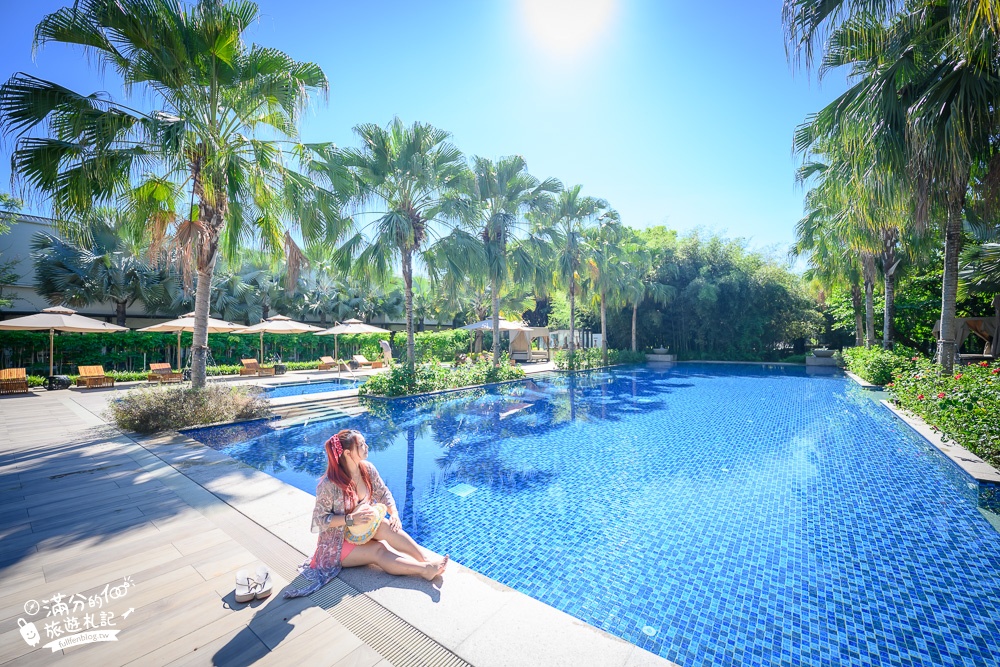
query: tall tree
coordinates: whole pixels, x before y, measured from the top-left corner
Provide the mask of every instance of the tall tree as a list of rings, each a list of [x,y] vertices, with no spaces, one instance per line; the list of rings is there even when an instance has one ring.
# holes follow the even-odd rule
[[[561,192],[550,215],[550,226],[537,232],[548,237],[555,255],[555,279],[567,288],[570,304],[570,333],[569,350],[571,361],[574,357],[576,348],[575,334],[576,330],[576,299],[578,295],[587,245],[587,240],[583,232],[609,212],[609,204],[604,200],[581,195],[582,185],[577,185]]]
[[[609,299],[620,300],[624,276],[622,269],[623,258],[620,246],[624,240],[626,232],[616,211],[610,210],[600,218],[597,225],[585,231],[589,250],[586,262],[589,278],[589,283],[599,307],[601,330],[601,342],[602,364],[608,366],[607,321],[607,307]]]
[[[511,244],[517,232],[525,229],[525,214],[532,211],[544,212],[552,207],[551,195],[562,190],[562,184],[556,179],[539,180],[528,173],[526,161],[520,156],[507,156],[495,161],[480,157],[473,157],[472,176],[456,199],[465,220],[472,225],[481,240],[492,299],[492,351],[494,364],[498,366],[500,358],[500,296],[509,277],[520,283],[528,281],[533,271],[532,258],[524,244]]]
[[[192,370],[193,387],[204,387],[210,288],[221,245],[231,254],[252,235],[265,247],[279,248],[285,241],[283,220],[291,218],[307,238],[321,235],[334,240],[341,229],[338,200],[286,166],[286,139],[295,139],[297,121],[311,93],[327,91],[327,78],[316,64],[295,61],[279,50],[244,43],[243,35],[258,18],[258,6],[248,1],[202,0],[192,5],[166,0],[83,0],[44,17],[35,30],[35,47],[54,42],[79,45],[100,66],[121,76],[126,96],[136,90],[158,110],[146,114],[102,94],[84,95],[25,73],[15,74],[0,90],[0,128],[18,136],[12,159],[13,172],[28,185],[51,199],[56,218],[84,212],[96,203],[132,207],[147,214],[154,248],[171,233],[171,221],[181,221],[173,233],[189,254],[201,288],[196,291]]]
[[[824,66],[873,64],[868,74],[833,105],[840,117],[855,116],[870,121],[875,129],[894,122],[903,108],[908,171],[913,181],[915,219],[920,225],[931,217],[935,200],[943,210],[945,244],[938,358],[946,374],[951,372],[956,354],[955,319],[964,207],[969,190],[977,182],[976,173],[982,174],[981,183],[1000,181],[1000,159],[996,159],[995,138],[1000,132],[1000,109],[995,103],[1000,87],[1000,16],[991,0],[956,2],[937,0],[849,2],[845,0],[785,0],[784,13],[786,33],[791,53],[811,64],[817,47],[824,49]],[[984,195],[995,211],[1000,203],[1000,188],[986,188]]]
[[[343,265],[382,281],[388,276],[396,259],[400,261],[404,284],[407,339],[407,365],[412,372],[415,360],[414,343],[413,296],[414,260],[443,236],[442,229],[449,229],[449,221],[444,212],[446,194],[460,186],[465,170],[463,154],[449,141],[450,133],[419,122],[407,126],[397,117],[386,128],[371,123],[354,127],[363,147],[342,150],[313,165],[314,171],[323,175],[336,186],[353,179],[353,197],[363,212],[376,218],[355,232],[339,249]],[[477,245],[452,233],[457,245],[479,251]],[[451,259],[459,265],[462,260],[458,253]]]
[[[631,308],[631,350],[637,353],[637,323],[639,306],[648,298],[657,304],[666,305],[675,297],[676,293],[674,286],[657,282],[653,274],[654,264],[653,254],[640,237],[632,233],[632,237],[622,246],[620,298],[623,306]]]

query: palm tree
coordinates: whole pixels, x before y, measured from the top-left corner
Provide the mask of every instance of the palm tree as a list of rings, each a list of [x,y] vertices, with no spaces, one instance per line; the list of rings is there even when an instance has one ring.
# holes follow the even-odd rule
[[[147,312],[155,312],[169,301],[170,284],[178,278],[165,261],[159,266],[145,259],[148,249],[134,238],[130,238],[129,222],[121,213],[105,209],[96,209],[72,227],[64,225],[68,239],[44,232],[36,233],[31,242],[37,292],[51,302],[78,305],[98,304],[110,301],[115,305],[116,321],[119,326],[125,326],[127,309],[136,302],[142,303]]]
[[[633,233],[631,238],[622,247],[620,297],[623,305],[631,308],[631,350],[637,353],[637,316],[639,306],[648,298],[659,304],[666,305],[676,296],[676,287],[658,282],[653,279],[653,255],[639,237]]]
[[[102,68],[107,67],[122,77],[127,95],[137,88],[157,110],[147,114],[100,94],[84,95],[25,73],[14,74],[0,90],[0,127],[18,136],[12,159],[12,171],[31,187],[50,197],[57,218],[88,210],[95,203],[114,203],[146,214],[154,249],[172,232],[187,253],[202,289],[196,291],[192,370],[193,387],[204,387],[210,288],[220,248],[231,254],[250,236],[276,253],[285,240],[283,219],[291,217],[307,237],[336,238],[345,222],[339,216],[339,201],[285,165],[286,143],[277,139],[295,139],[297,121],[311,93],[327,90],[327,78],[315,63],[298,62],[278,50],[244,43],[243,34],[258,18],[258,6],[248,1],[201,0],[192,6],[169,0],[83,0],[44,17],[35,30],[36,48],[52,41],[80,45]]]
[[[975,174],[979,172],[984,183],[995,182],[1000,165],[993,157],[993,142],[1000,129],[1000,111],[995,102],[1000,83],[1000,25],[995,4],[985,0],[947,3],[929,0],[907,3],[885,0],[861,2],[842,0],[786,0],[783,12],[790,49],[811,63],[816,46],[826,37],[824,67],[859,64],[868,61],[867,75],[832,106],[837,112],[830,117],[860,117],[875,129],[904,119],[908,171],[912,179],[916,222],[922,223],[930,217],[932,201],[940,201],[944,211],[945,242],[940,335],[937,355],[945,373],[951,373],[956,352],[955,319],[964,208],[969,188],[976,183]],[[995,211],[1000,201],[997,188],[985,188],[984,197]]]
[[[354,233],[339,249],[344,267],[353,263],[354,270],[381,281],[386,279],[396,258],[400,260],[404,284],[407,339],[407,366],[412,373],[414,364],[413,283],[414,260],[437,240],[433,238],[447,222],[444,209],[447,194],[459,186],[464,174],[464,159],[461,152],[449,142],[450,133],[419,122],[407,127],[398,117],[385,128],[371,123],[354,127],[363,148],[342,150],[313,165],[314,170],[336,186],[353,176],[353,198],[367,214],[377,216],[374,221]],[[454,233],[450,235],[457,246],[475,252],[470,240]],[[453,258],[456,266],[462,262],[459,252]]]
[[[516,233],[524,224],[524,215],[531,211],[546,211],[552,207],[551,194],[559,192],[563,185],[556,179],[551,178],[542,182],[527,172],[527,164],[521,156],[507,156],[495,161],[480,157],[473,157],[472,177],[467,188],[458,194],[457,204],[464,217],[475,229],[481,239],[492,299],[492,349],[494,366],[500,362],[500,296],[508,278],[512,277],[518,284],[528,280],[532,272],[531,257],[523,245],[511,243]]]
[[[625,235],[625,230],[616,211],[611,210],[601,217],[598,224],[584,232],[588,242],[589,256],[585,259],[589,275],[589,284],[592,289],[599,308],[601,325],[601,342],[602,364],[608,366],[607,323],[607,306],[609,298],[620,300],[620,292],[623,285],[622,256],[620,245]]]
[[[570,302],[570,334],[569,349],[571,368],[575,355],[575,329],[576,301],[587,244],[584,231],[603,216],[609,213],[609,205],[605,200],[580,195],[582,185],[577,185],[561,192],[550,216],[551,225],[538,233],[548,237],[556,257],[555,272],[557,280],[566,287]]]

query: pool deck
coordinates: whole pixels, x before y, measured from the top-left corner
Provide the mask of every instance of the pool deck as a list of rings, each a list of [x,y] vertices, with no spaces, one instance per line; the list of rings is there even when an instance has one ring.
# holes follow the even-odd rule
[[[71,653],[73,665],[280,665],[289,664],[375,666],[404,665],[667,665],[672,663],[454,563],[443,578],[432,583],[388,576],[375,568],[352,568],[312,596],[287,601],[280,595],[316,543],[308,528],[314,498],[310,495],[178,434],[143,439],[116,431],[100,417],[115,390],[34,391],[28,395],[0,397],[0,613],[0,665],[56,664]],[[50,651],[45,623],[99,611],[112,612],[118,640]],[[103,607],[44,619],[45,609],[31,616],[24,606],[31,600],[54,605],[53,595],[100,596],[106,585],[119,586],[126,576],[134,584],[121,599],[107,600]],[[267,600],[236,604],[233,593],[236,570],[267,564],[275,579],[275,593]],[[17,619],[34,621],[42,637],[35,648],[22,639]]]

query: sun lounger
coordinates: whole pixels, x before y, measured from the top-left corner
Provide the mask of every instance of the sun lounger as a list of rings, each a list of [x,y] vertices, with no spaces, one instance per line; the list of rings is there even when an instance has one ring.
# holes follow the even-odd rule
[[[26,377],[26,372],[24,368],[11,368],[0,370],[0,395],[7,394],[28,393],[29,389]]]
[[[150,374],[146,377],[148,382],[164,383],[179,382],[183,381],[183,372],[173,372],[170,363],[149,363]]]
[[[243,366],[240,370],[240,376],[247,375],[270,376],[275,375],[275,370],[273,367],[269,368],[260,367],[256,359],[241,359]]]
[[[92,366],[78,366],[79,376],[77,380],[77,386],[81,386],[86,388],[109,387],[113,387],[115,382],[114,378],[106,374],[102,365],[96,365]]]
[[[359,366],[364,367],[372,367],[372,362],[367,359],[364,355],[360,354],[355,354],[352,358]]]
[[[320,357],[320,362],[318,370],[331,370],[337,367],[337,361],[333,357],[327,356]]]

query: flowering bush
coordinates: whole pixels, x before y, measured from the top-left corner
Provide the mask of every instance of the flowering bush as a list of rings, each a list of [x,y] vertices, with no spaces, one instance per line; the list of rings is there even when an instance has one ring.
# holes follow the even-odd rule
[[[878,347],[853,347],[843,350],[843,358],[849,371],[875,385],[886,385],[892,381],[894,375],[909,368],[914,357],[912,351],[904,348],[888,351]]]
[[[523,378],[525,373],[520,367],[510,366],[508,354],[503,354],[500,366],[494,367],[491,358],[484,358],[478,362],[470,364],[462,364],[455,367],[446,367],[435,361],[417,366],[412,374],[404,364],[393,366],[388,373],[382,373],[371,377],[359,389],[359,394],[392,397],[498,382]]]
[[[108,407],[108,416],[119,428],[140,433],[153,433],[196,425],[264,417],[271,413],[268,401],[262,397],[260,388],[247,386],[237,387],[211,385],[201,389],[186,387],[141,387],[133,389],[111,400]]]
[[[896,375],[891,385],[887,385],[896,404],[922,417],[928,424],[942,432],[944,436],[968,449],[993,465],[1000,467],[1000,365],[981,362],[976,365],[963,367],[952,375],[942,375],[940,367],[930,361],[919,358]]]

